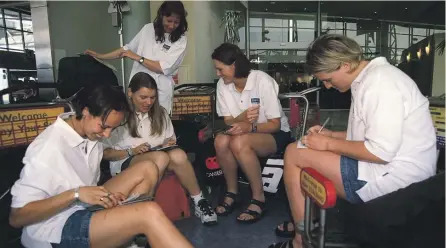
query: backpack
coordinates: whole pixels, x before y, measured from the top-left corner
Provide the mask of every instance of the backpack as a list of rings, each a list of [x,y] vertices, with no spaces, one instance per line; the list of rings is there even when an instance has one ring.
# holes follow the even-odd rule
[[[104,85],[119,86],[117,78],[112,69],[101,63],[91,56],[87,55],[80,55],[73,57],[65,57],[59,60],[58,78],[57,83],[60,84],[58,88],[59,96],[64,99],[66,99],[78,92],[84,86],[97,84],[100,85]]]

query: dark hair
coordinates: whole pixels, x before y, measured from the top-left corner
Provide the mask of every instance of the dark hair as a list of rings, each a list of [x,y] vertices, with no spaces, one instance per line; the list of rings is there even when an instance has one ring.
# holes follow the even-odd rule
[[[71,102],[75,112],[77,120],[81,120],[83,116],[82,112],[86,107],[90,114],[95,117],[102,117],[103,123],[107,118],[111,111],[123,112],[126,120],[128,117],[130,112],[130,108],[124,93],[119,87],[107,85],[91,85],[83,88],[78,92]]]
[[[153,77],[146,73],[142,72],[137,72],[132,78],[129,84],[129,90],[133,93],[135,93],[142,88],[146,88],[155,90],[157,96],[153,104],[148,113],[148,116],[151,123],[151,135],[156,135],[160,136],[163,132],[166,126],[166,119],[167,111],[159,104],[158,95],[158,91],[156,82]],[[127,125],[128,125],[129,131],[132,137],[140,137],[140,134],[138,134],[138,124],[134,106],[132,101],[130,98],[130,104],[133,114],[129,118]]]
[[[228,43],[224,43],[217,47],[214,51],[211,56],[213,60],[217,60],[221,62],[226,65],[230,65],[235,64],[235,72],[234,78],[247,78],[251,69],[250,66],[250,62],[238,46]]]
[[[188,30],[188,24],[186,19],[187,13],[182,2],[180,1],[165,1],[160,7],[157,12],[157,15],[154,21],[154,26],[156,41],[161,42],[165,42],[165,33],[163,25],[163,16],[169,17],[173,14],[179,15],[180,19],[180,23],[178,27],[174,31],[170,33],[169,40],[173,43],[179,40],[184,33]]]

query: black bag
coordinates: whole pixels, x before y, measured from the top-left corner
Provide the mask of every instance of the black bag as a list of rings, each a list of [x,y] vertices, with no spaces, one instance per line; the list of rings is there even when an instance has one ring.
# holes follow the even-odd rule
[[[117,78],[112,69],[102,64],[92,57],[88,55],[82,55],[74,57],[65,57],[59,60],[58,79],[59,86],[58,89],[60,97],[64,99],[68,98],[80,90],[82,87],[95,84],[100,85],[104,85],[119,86]]]
[[[219,166],[216,160],[216,154],[214,146],[214,139],[208,139],[205,143],[199,144],[199,152],[196,153],[195,161],[194,161],[197,178],[201,185],[202,186],[212,187],[224,185],[225,180],[224,177],[223,172]]]

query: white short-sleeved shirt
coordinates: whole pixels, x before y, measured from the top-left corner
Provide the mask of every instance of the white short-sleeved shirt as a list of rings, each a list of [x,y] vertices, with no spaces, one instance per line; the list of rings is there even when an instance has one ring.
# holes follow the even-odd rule
[[[144,143],[148,143],[152,147],[164,144],[166,139],[175,138],[174,129],[170,118],[166,115],[165,129],[163,133],[159,136],[151,136],[151,123],[148,114],[136,113],[138,122],[138,133],[141,138],[136,138],[131,136],[128,129],[127,125],[121,126],[115,129],[112,133],[109,139],[103,140],[104,149],[111,148],[117,150],[125,150],[129,148],[134,148]],[[129,158],[125,158],[117,161],[110,161],[110,171],[113,176],[121,172],[121,167],[123,162]]]
[[[280,129],[285,132],[289,132],[290,130],[288,120],[282,109],[282,107],[278,98],[279,88],[277,82],[270,76],[264,72],[257,70],[252,70],[250,72],[244,89],[241,93],[237,91],[233,83],[225,84],[222,78],[218,81],[217,88],[217,114],[220,116],[231,116],[235,118],[251,106],[251,98],[259,98],[260,102],[259,117],[257,123],[266,123],[268,119],[281,118],[281,125]]]
[[[11,208],[21,208],[31,202],[48,198],[80,186],[96,186],[100,175],[100,162],[102,158],[103,151],[102,144],[95,141],[91,141],[83,138],[68,125],[64,120],[75,113],[66,113],[59,116],[57,120],[40,134],[36,138],[29,146],[23,159],[24,167],[21,172],[20,177],[11,188],[12,200]],[[73,205],[46,220],[24,227],[22,234],[22,243],[25,247],[32,248],[51,248],[51,243],[60,243],[62,231],[65,223],[69,216],[78,210],[84,209],[83,205]]]
[[[422,95],[414,81],[402,71],[387,62],[384,57],[372,59],[354,81],[351,86],[352,100],[349,117],[347,133],[347,140],[365,141],[365,146],[369,152],[389,163],[385,164],[378,164],[362,161],[358,161],[358,180],[368,181],[366,185],[357,192],[363,201],[368,201],[433,176],[436,168],[436,140],[435,131],[430,114],[428,100]]]
[[[124,46],[124,50],[130,50],[139,55],[151,60],[159,62],[164,74],[155,73],[142,65],[137,61],[134,62],[130,75],[129,82],[134,75],[139,72],[144,72],[149,74],[154,78],[157,83],[158,89],[158,98],[162,106],[170,113],[172,108],[174,82],[172,78],[177,72],[179,67],[184,59],[187,42],[187,38],[184,34],[177,42],[171,43],[169,39],[170,34],[165,33],[165,41],[162,43],[156,41],[156,37],[153,22],[145,25],[133,39],[132,41]]]

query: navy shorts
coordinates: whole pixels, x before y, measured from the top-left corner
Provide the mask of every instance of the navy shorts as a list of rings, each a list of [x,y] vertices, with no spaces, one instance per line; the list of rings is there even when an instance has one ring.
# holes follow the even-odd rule
[[[277,149],[276,153],[278,154],[284,152],[287,146],[287,145],[291,143],[291,132],[285,132],[281,130],[275,133],[271,133],[276,143],[276,149]]]
[[[359,196],[356,191],[362,188],[367,183],[366,181],[358,180],[358,161],[354,159],[345,156],[341,156],[340,165],[341,175],[345,193],[347,200],[351,203],[356,204],[363,203],[362,199]]]
[[[90,222],[92,214],[89,210],[80,210],[73,213],[67,220],[63,228],[61,240],[60,244],[52,244],[52,248],[89,248],[90,246],[89,232]]]

